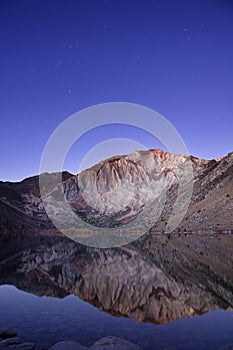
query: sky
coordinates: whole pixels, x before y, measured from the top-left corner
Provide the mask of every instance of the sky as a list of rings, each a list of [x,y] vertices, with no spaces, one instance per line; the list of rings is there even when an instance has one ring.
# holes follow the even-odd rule
[[[120,0],[68,0],[64,1],[40,0],[1,0],[0,5],[0,132],[0,180],[17,181],[29,176],[38,174],[41,156],[46,143],[52,133],[67,117],[85,108],[96,104],[112,102],[128,102],[143,105],[155,110],[165,117],[179,132],[192,155],[207,159],[221,157],[232,151],[233,109],[233,2],[229,0],[185,0],[142,0],[138,1]],[[91,130],[79,140],[79,153],[75,144],[71,149],[65,162],[68,171],[77,172],[83,156],[99,143],[112,138],[130,138],[150,148],[162,148],[159,142],[143,130],[109,125]],[[113,145],[107,144],[109,155],[121,152]]]

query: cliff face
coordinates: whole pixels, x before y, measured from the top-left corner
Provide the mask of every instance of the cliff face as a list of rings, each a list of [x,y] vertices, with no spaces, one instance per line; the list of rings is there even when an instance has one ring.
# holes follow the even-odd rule
[[[156,150],[157,151],[135,152],[127,156],[115,157],[108,159],[89,169],[84,171],[78,175],[71,178],[64,184],[66,197],[73,210],[85,220],[97,226],[110,227],[119,226],[128,222],[135,218],[143,209],[151,201],[162,196],[171,185],[177,183],[177,175],[179,168],[187,161],[187,157],[172,155],[168,153]]]
[[[207,161],[190,156],[175,155],[159,150],[137,151],[127,156],[116,156],[101,162],[93,167],[84,171],[77,175],[73,175],[66,172],[63,173],[63,186],[66,199],[75,213],[83,220],[96,226],[105,227],[115,227],[130,222],[141,213],[150,201],[163,198],[162,203],[162,211],[154,221],[154,230],[164,230],[171,214],[177,194],[179,181],[188,166],[192,165],[193,176],[191,180],[193,184],[193,193],[187,214],[179,226],[181,229],[188,228],[196,230],[201,229],[233,229],[233,218],[231,214],[233,209],[233,152],[220,159]],[[48,219],[40,197],[39,180],[36,176],[18,183],[0,182],[0,190],[1,228],[2,232],[7,232],[9,227],[17,231],[22,230],[32,233],[55,229]],[[53,187],[53,180],[58,174],[44,175],[46,179],[46,187],[50,194],[57,204],[56,209],[59,213],[59,204],[62,199],[57,189]]]

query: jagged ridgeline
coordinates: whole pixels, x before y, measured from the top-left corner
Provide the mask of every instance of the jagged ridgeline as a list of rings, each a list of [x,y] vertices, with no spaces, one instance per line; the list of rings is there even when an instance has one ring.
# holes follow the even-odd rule
[[[220,159],[206,160],[193,157],[173,154],[159,150],[149,150],[147,151],[138,151],[126,156],[116,156],[103,161],[91,168],[84,171],[77,175],[73,175],[67,172],[62,172],[63,188],[65,198],[75,214],[85,222],[96,227],[120,227],[134,221],[143,211],[151,199],[160,198],[165,194],[161,203],[158,207],[158,215],[150,218],[153,231],[165,231],[177,195],[178,187],[177,173],[184,171],[187,161],[191,162],[193,174],[193,192],[187,213],[179,225],[180,230],[216,229],[223,230],[233,228],[232,210],[233,206],[233,152]],[[10,234],[22,237],[28,233],[49,232],[57,232],[47,215],[40,196],[39,181],[39,176],[35,176],[16,183],[6,182],[0,182],[0,207],[1,231],[2,235]],[[57,173],[46,175],[46,189],[50,197],[57,202],[56,210],[59,216],[59,202],[65,199],[60,197],[59,191],[53,187],[54,179],[61,175]]]

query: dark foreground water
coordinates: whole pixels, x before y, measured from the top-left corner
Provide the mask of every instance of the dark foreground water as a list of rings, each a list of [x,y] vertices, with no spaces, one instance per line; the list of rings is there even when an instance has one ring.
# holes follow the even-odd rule
[[[0,328],[12,328],[16,330],[19,336],[26,340],[35,342],[40,349],[48,347],[57,342],[63,340],[74,340],[86,346],[90,345],[100,338],[108,335],[112,335],[124,338],[137,344],[146,350],[155,350],[160,349],[165,350],[184,350],[182,349],[214,350],[228,343],[233,342],[233,312],[220,310],[212,311],[201,316],[196,316],[192,318],[185,318],[174,321],[166,325],[161,325],[138,323],[131,319],[122,317],[118,318],[101,311],[97,308],[79,299],[78,297],[71,295],[63,299],[48,297],[39,297],[19,290],[13,286],[5,285],[0,286]]]

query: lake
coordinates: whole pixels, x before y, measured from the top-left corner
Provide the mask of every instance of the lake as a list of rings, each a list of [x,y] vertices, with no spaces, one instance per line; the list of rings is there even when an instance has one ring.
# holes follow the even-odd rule
[[[216,350],[225,345],[233,342],[233,307],[233,242],[231,236],[215,237],[200,236],[184,237],[174,236],[168,237],[151,235],[142,238],[133,244],[116,248],[102,249],[88,247],[75,243],[66,237],[46,236],[33,237],[29,240],[8,241],[0,252],[0,328],[13,328],[23,340],[35,342],[39,349],[47,348],[60,340],[74,340],[87,347],[103,337],[111,335],[123,338],[137,344],[144,350]]]
[[[0,328],[12,328],[16,330],[19,336],[26,340],[35,342],[40,349],[48,347],[57,342],[63,340],[74,340],[86,346],[90,345],[100,338],[105,336],[112,335],[124,338],[139,345],[145,350],[165,349],[174,350],[204,349],[213,350],[217,349],[225,344],[233,342],[233,312],[225,310],[215,310],[202,315],[189,318],[182,318],[164,325],[158,325],[150,323],[139,323],[130,318],[113,316],[105,312],[101,311],[97,308],[75,296],[71,295],[61,298],[43,296],[41,297],[22,291],[11,285],[1,285],[0,290]]]

